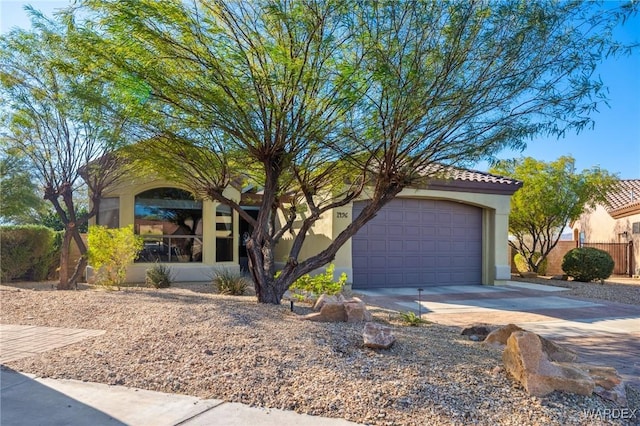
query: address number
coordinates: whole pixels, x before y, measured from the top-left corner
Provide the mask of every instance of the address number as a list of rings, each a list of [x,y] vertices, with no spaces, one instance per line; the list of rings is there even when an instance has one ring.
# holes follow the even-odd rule
[[[348,213],[346,212],[337,212],[337,218],[341,218],[345,219],[348,218]]]

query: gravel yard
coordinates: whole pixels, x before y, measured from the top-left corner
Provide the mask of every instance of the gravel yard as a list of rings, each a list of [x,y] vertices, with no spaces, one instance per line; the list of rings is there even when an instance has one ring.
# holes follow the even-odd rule
[[[7,364],[12,369],[45,377],[75,379],[218,399],[380,425],[470,424],[489,425],[566,425],[627,424],[588,416],[587,411],[615,407],[597,396],[585,397],[556,392],[544,398],[530,397],[502,369],[501,352],[467,340],[458,329],[431,324],[414,327],[403,326],[394,312],[373,310],[374,320],[392,325],[398,342],[389,350],[371,350],[362,346],[362,324],[342,323],[333,324],[301,321],[298,315],[310,312],[309,307],[296,305],[294,314],[285,306],[258,305],[253,296],[232,297],[216,295],[206,286],[185,284],[162,290],[131,288],[115,291],[85,289],[65,292],[51,290],[47,285],[0,286],[1,323],[98,329],[107,330],[104,335]],[[639,303],[640,286],[631,284],[621,303]],[[570,295],[583,296],[585,289],[576,284]],[[605,297],[598,293],[587,297]],[[568,286],[579,283],[563,282]]]

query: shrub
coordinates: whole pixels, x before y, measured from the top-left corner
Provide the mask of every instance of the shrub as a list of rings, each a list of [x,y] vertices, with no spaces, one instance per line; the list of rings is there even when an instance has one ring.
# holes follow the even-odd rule
[[[249,283],[248,279],[243,276],[239,273],[231,271],[225,268],[214,271],[213,285],[220,294],[231,295],[244,295]]]
[[[170,267],[162,264],[156,264],[154,267],[146,270],[145,279],[146,284],[155,288],[166,288],[170,287],[172,283],[174,278]]]
[[[408,312],[400,313],[400,319],[406,324],[412,326],[417,326],[421,324],[422,324],[427,322],[421,318],[421,317],[417,315],[412,311],[406,311]]]
[[[138,254],[142,249],[143,243],[142,239],[134,234],[132,224],[127,227],[110,229],[102,226],[90,226],[88,234],[88,258],[89,262],[96,270],[96,283],[101,285],[118,287],[124,283],[126,278],[126,269],[136,258]]]
[[[531,271],[528,263],[525,257],[521,253],[517,253],[514,257],[514,261],[516,268],[520,273],[525,272],[529,272]],[[548,262],[546,258],[538,265],[538,271],[536,272],[540,275],[546,275],[547,270],[548,266]],[[532,257],[534,262],[535,262],[541,257],[541,253],[535,252]]]
[[[1,267],[1,276],[3,282],[17,279],[22,279],[38,281],[47,279],[59,264],[59,257],[61,245],[61,234],[44,226],[34,225],[21,225],[19,226],[3,226],[1,230],[0,249],[2,258]]]
[[[573,277],[574,281],[589,282],[597,279],[602,280],[607,278],[612,274],[614,266],[614,262],[610,254],[605,251],[590,247],[574,248],[564,255],[562,264],[562,268],[566,275]]]
[[[310,294],[316,297],[322,294],[334,295],[340,293],[346,283],[347,279],[346,273],[342,273],[337,281],[334,281],[334,273],[335,265],[329,264],[324,273],[313,276],[308,274],[301,277],[292,284],[290,288],[294,297],[299,298],[305,297],[303,293]]]

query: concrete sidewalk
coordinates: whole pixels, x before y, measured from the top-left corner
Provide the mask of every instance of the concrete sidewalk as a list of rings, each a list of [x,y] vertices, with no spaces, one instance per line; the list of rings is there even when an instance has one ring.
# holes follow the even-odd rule
[[[162,393],[125,387],[76,381],[39,378],[3,367],[0,373],[0,425],[5,426],[54,426],[85,425],[100,426],[104,425],[119,426],[124,425],[147,426],[215,426],[219,425],[238,426],[250,424],[258,426],[298,426],[302,425],[321,426],[343,426],[356,424],[340,419],[322,418],[282,410],[258,408],[214,399],[200,399],[195,397]]]
[[[577,352],[582,362],[614,367],[627,382],[640,386],[640,306],[565,296],[566,288],[510,281],[506,286],[471,286],[425,287],[419,296],[416,288],[361,290],[357,291],[368,305],[404,312],[409,311],[420,313],[423,319],[444,325],[463,327],[475,324],[502,325],[513,323],[527,330],[532,331],[569,347]]]

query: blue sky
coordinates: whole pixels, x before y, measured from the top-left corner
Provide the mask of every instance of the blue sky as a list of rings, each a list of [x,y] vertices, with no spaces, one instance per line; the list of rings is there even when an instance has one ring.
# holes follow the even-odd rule
[[[585,129],[579,135],[568,134],[563,138],[541,138],[529,142],[527,148],[523,153],[506,151],[501,154],[501,158],[512,158],[522,156],[530,156],[543,161],[553,161],[563,154],[575,157],[578,170],[598,166],[625,179],[640,179],[640,49],[637,49],[632,56],[608,59],[596,70],[609,90],[609,107],[603,104],[598,113],[593,115],[596,127]],[[55,9],[67,6],[68,1],[48,0],[22,1],[14,0],[0,0],[0,31],[5,32],[14,26],[27,27],[30,23],[22,7],[29,3],[49,16]],[[640,16],[636,16],[617,31],[615,36],[620,40],[626,42],[640,42]],[[475,167],[480,170],[486,170],[487,165],[483,163]]]

